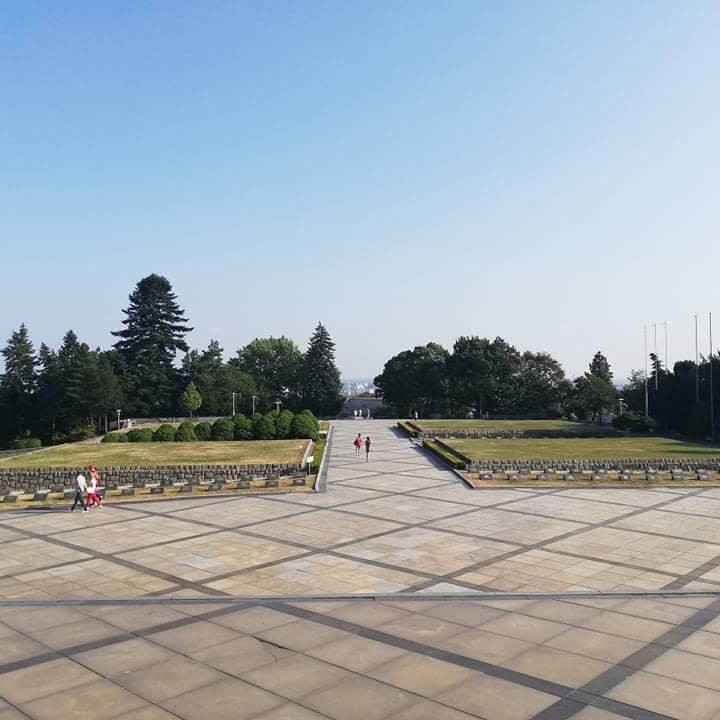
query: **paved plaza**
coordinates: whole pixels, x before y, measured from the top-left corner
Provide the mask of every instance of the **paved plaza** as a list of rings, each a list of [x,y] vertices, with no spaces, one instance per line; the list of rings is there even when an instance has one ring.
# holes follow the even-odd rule
[[[0,513],[0,718],[261,718],[561,720],[720,718],[720,488],[471,489],[383,420],[335,422],[328,458],[327,489],[323,493],[163,500],[118,504],[87,513],[41,510]],[[358,431],[373,437],[370,461],[355,456],[352,440]]]

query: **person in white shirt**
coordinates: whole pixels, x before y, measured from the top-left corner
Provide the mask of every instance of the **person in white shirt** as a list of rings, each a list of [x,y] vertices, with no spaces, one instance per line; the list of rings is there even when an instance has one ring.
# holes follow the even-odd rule
[[[76,488],[74,501],[70,511],[74,511],[77,505],[81,504],[84,513],[88,511],[84,498],[84,494],[87,489],[87,482],[85,476],[81,473],[79,473],[76,478]]]

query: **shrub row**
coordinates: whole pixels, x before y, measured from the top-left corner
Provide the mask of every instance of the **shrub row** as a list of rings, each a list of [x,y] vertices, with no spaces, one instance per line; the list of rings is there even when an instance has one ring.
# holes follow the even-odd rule
[[[31,449],[40,448],[42,444],[40,439],[32,437],[25,437],[16,439],[13,443],[13,449]]]
[[[103,442],[110,443],[135,442],[181,442],[206,441],[261,440],[295,438],[317,440],[319,433],[319,423],[311,411],[305,410],[297,414],[284,410],[279,413],[275,411],[257,415],[253,418],[240,414],[230,418],[217,419],[212,425],[206,422],[197,423],[185,422],[176,428],[169,424],[163,424],[154,431],[149,428],[141,428],[133,429],[126,433],[109,433],[104,437]]]

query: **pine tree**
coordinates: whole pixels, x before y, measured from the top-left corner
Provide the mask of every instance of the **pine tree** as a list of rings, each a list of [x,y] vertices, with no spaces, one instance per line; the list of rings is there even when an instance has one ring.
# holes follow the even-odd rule
[[[202,398],[195,385],[192,381],[187,387],[182,396],[181,402],[183,407],[189,414],[192,419],[194,412],[202,405]]]
[[[55,440],[57,417],[60,411],[60,404],[62,396],[62,390],[59,375],[57,355],[53,350],[44,343],[42,343],[39,350],[38,399],[39,423],[41,430],[40,434],[43,440],[54,444]]]
[[[170,283],[165,277],[152,274],[140,280],[129,298],[130,306],[123,311],[127,317],[122,321],[125,329],[111,333],[120,339],[114,346],[122,356],[126,370],[125,383],[125,394],[130,405],[126,413],[147,416],[171,413],[176,405],[178,374],[173,365],[173,361],[178,351],[188,351],[185,335],[193,330],[186,325],[187,320],[177,302]]]
[[[612,384],[613,374],[610,368],[610,365],[606,357],[599,351],[597,351],[594,356],[589,366],[589,374],[600,378]]]
[[[303,360],[302,383],[303,404],[318,416],[331,416],[337,414],[342,406],[341,383],[340,373],[335,363],[335,345],[323,323],[318,324],[311,338]]]
[[[5,366],[5,372],[0,378],[0,388],[3,398],[3,404],[12,419],[18,435],[23,433],[30,419],[31,407],[37,387],[36,367],[38,363],[26,326],[22,323],[18,331],[13,332],[5,348],[0,350]]]

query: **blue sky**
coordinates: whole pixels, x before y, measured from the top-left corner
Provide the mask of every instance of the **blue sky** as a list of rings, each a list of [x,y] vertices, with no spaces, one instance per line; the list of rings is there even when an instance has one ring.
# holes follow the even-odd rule
[[[256,336],[286,334],[304,346],[318,319],[324,321],[337,343],[338,365],[347,376],[373,376],[395,352],[435,339],[449,347],[459,334],[501,335],[521,348],[553,352],[572,376],[582,371],[597,348],[606,352],[619,378],[643,363],[642,324],[669,321],[670,361],[694,355],[692,314],[715,309],[718,317],[720,145],[720,5],[715,2],[358,2],[41,2],[5,0],[0,9],[0,342],[24,320],[34,339],[56,345],[69,327],[90,344],[108,347],[135,282],[153,271],[169,277],[195,329],[189,341],[200,348],[216,337],[229,354]]]

